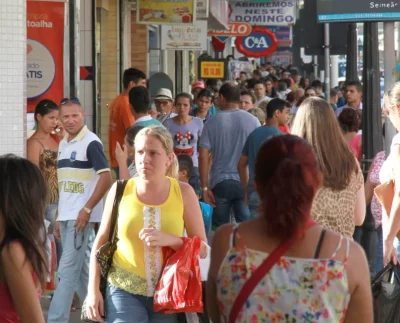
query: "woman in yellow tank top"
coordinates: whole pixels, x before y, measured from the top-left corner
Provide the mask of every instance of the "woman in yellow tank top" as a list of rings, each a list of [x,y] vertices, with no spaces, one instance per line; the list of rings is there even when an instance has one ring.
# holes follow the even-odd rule
[[[107,322],[154,323],[162,322],[164,323],[177,322],[176,315],[167,315],[159,313],[153,311],[153,295],[162,270],[163,262],[161,247],[169,246],[177,251],[182,245],[182,236],[185,228],[189,237],[198,236],[204,241],[200,253],[202,258],[207,256],[206,237],[201,212],[196,195],[190,185],[177,181],[177,159],[173,152],[173,141],[169,131],[162,126],[153,126],[141,130],[135,140],[135,160],[139,177],[130,179],[125,189],[119,208],[117,249],[114,255],[112,267],[109,273],[106,297],[104,301],[99,290],[100,272],[93,253],[91,258],[88,294],[88,313],[92,319],[99,320],[106,310]],[[113,185],[107,198],[102,223],[92,250],[96,250],[106,242],[108,236],[112,207],[117,185]]]

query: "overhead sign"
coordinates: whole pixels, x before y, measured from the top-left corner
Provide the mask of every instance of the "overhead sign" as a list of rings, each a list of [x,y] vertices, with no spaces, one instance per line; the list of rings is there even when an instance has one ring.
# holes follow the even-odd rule
[[[296,4],[295,0],[289,0],[285,1],[275,1],[266,3],[248,2],[234,2],[230,3],[230,21],[237,22],[245,22],[251,25],[266,26],[288,26],[294,24],[296,20],[295,14],[296,10]]]
[[[318,21],[322,23],[333,22],[352,22],[375,21],[396,21],[400,19],[400,5],[399,1],[377,0],[373,1],[369,0],[359,0],[355,1],[343,0],[317,0],[317,12]]]
[[[172,1],[160,0],[137,0],[137,23],[156,24],[188,24],[192,25],[194,21],[196,21],[196,0],[181,0],[177,1],[171,0]]]
[[[271,54],[276,51],[277,45],[277,40],[274,33],[268,29],[263,27],[253,27],[252,33],[246,36],[242,37],[237,37],[235,42],[237,50],[241,53],[248,57],[262,57],[267,56]]]
[[[200,79],[211,79],[209,78],[218,79],[225,79],[225,67],[226,62],[222,60],[209,60],[207,61],[199,61],[199,71]]]
[[[177,25],[163,25],[161,28],[161,50],[207,50],[207,21],[197,21],[193,26]]]
[[[34,112],[36,104],[44,98],[52,100],[58,104],[64,96],[64,57],[63,53],[64,45],[64,26],[65,6],[64,2],[51,2],[27,1],[27,68],[26,72],[27,78],[27,112]]]

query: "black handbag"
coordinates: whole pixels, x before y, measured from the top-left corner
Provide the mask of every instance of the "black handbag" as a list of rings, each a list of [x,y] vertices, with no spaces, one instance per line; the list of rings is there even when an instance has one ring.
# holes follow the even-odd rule
[[[400,310],[399,312],[400,304],[400,265],[395,265],[391,263],[383,268],[372,280],[372,289],[374,313],[374,323],[400,323]]]
[[[100,284],[100,291],[103,297],[103,301],[105,301],[106,288],[107,284],[107,278],[110,267],[111,267],[114,253],[117,248],[118,236],[117,238],[118,224],[118,219],[119,205],[123,195],[127,182],[126,180],[118,180],[117,183],[116,193],[113,206],[108,241],[97,250],[96,255],[97,262],[99,263],[101,275]],[[81,321],[88,322],[96,322],[89,319],[87,313],[87,308],[86,299],[85,299],[82,306],[81,313]]]

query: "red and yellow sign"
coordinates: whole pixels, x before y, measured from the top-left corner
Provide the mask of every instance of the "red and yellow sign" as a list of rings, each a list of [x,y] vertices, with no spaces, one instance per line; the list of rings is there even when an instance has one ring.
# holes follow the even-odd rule
[[[225,77],[225,63],[221,61],[201,61],[200,64],[200,78],[203,79],[209,79],[213,78],[218,79],[224,79]]]
[[[182,0],[178,1],[172,0],[137,0],[137,23],[160,24],[181,24],[192,25],[196,20],[196,4],[195,0]]]
[[[42,1],[28,0],[27,5],[27,93],[28,102],[27,107],[27,112],[34,112],[35,107],[38,102],[44,99],[48,99],[52,100],[58,104],[63,97],[64,89],[64,68],[63,64],[64,42],[64,18],[65,2]]]

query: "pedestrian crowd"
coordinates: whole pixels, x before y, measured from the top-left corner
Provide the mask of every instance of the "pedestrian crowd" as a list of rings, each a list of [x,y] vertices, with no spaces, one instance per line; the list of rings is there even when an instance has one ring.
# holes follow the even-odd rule
[[[400,179],[400,134],[393,138],[390,155],[380,152],[375,158],[365,180],[360,165],[362,157],[362,85],[357,81],[348,81],[339,88],[330,89],[330,101],[326,102],[322,82],[302,77],[295,68],[277,69],[268,63],[254,70],[251,77],[243,71],[235,82],[200,80],[192,83],[191,92],[173,95],[170,89],[160,88],[151,102],[145,73],[132,67],[123,73],[123,91],[109,106],[108,159],[101,139],[84,125],[84,108],[78,98],[65,98],[58,104],[49,100],[39,101],[35,111],[36,130],[27,143],[27,160],[9,154],[0,158],[0,322],[68,322],[76,295],[84,304],[84,313],[91,321],[124,322],[374,322],[370,278],[391,262],[396,263],[400,245],[396,236],[400,229],[400,201],[395,193],[389,209],[383,207],[374,189],[384,183]],[[154,310],[155,298],[160,291],[159,283],[167,261],[165,250],[176,252],[195,237],[200,239],[196,261],[201,273],[204,305],[201,313],[171,313]],[[368,208],[371,212],[377,236],[374,260],[367,259],[361,246],[353,240],[356,227],[363,226]],[[400,131],[400,84],[396,84],[386,95],[383,112]],[[103,247],[116,237],[105,279],[103,265],[98,259]],[[43,316],[39,298],[46,293],[52,293],[47,319]],[[54,282],[54,291],[49,292],[49,282]]]

